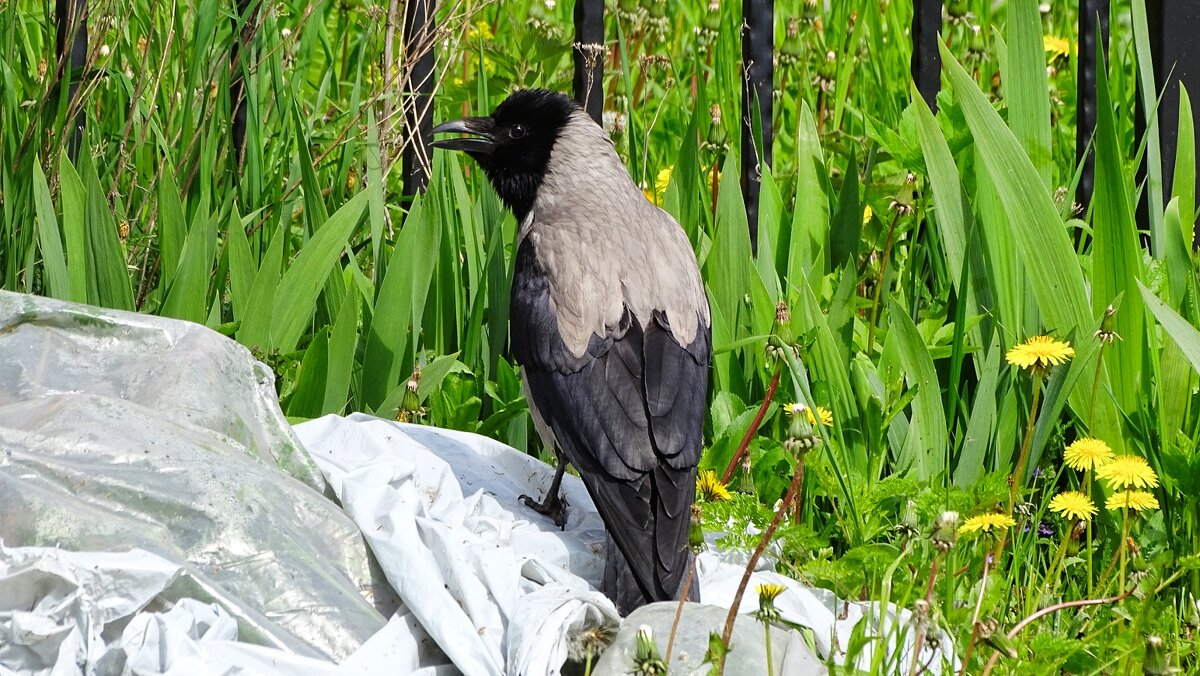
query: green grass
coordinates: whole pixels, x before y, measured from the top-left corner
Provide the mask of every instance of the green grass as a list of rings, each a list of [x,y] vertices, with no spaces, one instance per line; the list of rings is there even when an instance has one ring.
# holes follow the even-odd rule
[[[736,507],[709,510],[713,525],[733,516],[765,524],[798,467],[782,402],[829,408],[834,424],[815,430],[823,443],[807,456],[799,506],[779,532],[782,571],[847,596],[912,605],[929,594],[930,623],[951,635],[960,660],[971,645],[969,673],[983,672],[993,644],[972,637],[975,611],[1006,632],[1041,607],[1136,592],[1115,602],[1057,611],[1016,634],[1017,659],[999,658],[994,673],[1129,673],[1143,668],[1148,635],[1161,636],[1171,665],[1196,670],[1194,597],[1200,594],[1200,552],[1197,261],[1189,245],[1196,207],[1194,124],[1185,94],[1171,193],[1164,192],[1154,92],[1137,88],[1152,79],[1142,0],[1114,3],[1109,73],[1101,81],[1094,200],[1084,214],[1073,208],[1076,43],[1065,56],[1044,50],[1043,36],[1073,37],[1076,18],[1063,2],[1043,16],[1032,0],[949,2],[943,36],[943,87],[936,116],[914,94],[909,77],[911,3],[847,0],[823,9],[778,5],[774,164],[763,178],[757,258],[752,257],[739,181],[740,3],[687,2],[664,13],[658,3],[620,0],[609,13],[604,109],[618,150],[639,183],[685,226],[710,291],[716,352],[703,467],[723,471],[779,368],[781,388],[750,448],[751,475],[735,474]],[[478,432],[538,452],[507,343],[508,282],[516,224],[468,160],[436,152],[428,192],[410,203],[401,194],[401,64],[387,54],[386,7],[349,3],[277,3],[261,13],[241,69],[249,95],[247,150],[241,159],[230,145],[229,50],[239,25],[227,6],[206,0],[182,8],[141,0],[92,6],[88,67],[59,77],[47,4],[8,0],[0,15],[0,272],[3,288],[196,321],[234,337],[274,368],[284,412],[298,419],[356,410]],[[514,86],[570,87],[571,4],[464,2],[441,11],[435,119],[487,112]],[[1108,490],[1092,482],[1100,513],[1082,536],[1047,508],[1051,497],[1084,481],[1061,462],[1065,445],[1089,435],[1149,460],[1162,484],[1152,491],[1161,507],[1132,518],[1124,578],[1106,565],[1121,558],[1123,515],[1103,509]],[[939,513],[952,509],[964,518],[1007,507],[1010,479],[1025,448],[1030,459],[1004,552],[984,567],[991,541],[968,535],[941,555],[929,537]],[[1004,359],[1012,346],[1041,333],[1072,342],[1076,356],[1046,375],[1029,433],[1034,380]],[[67,158],[69,113],[87,119],[80,158]],[[1147,246],[1134,221],[1138,203],[1147,205]],[[872,673],[910,672],[881,656]],[[64,78],[80,81],[80,96],[68,101]],[[1143,182],[1134,177],[1143,156],[1152,168]],[[1116,332],[1121,339],[1102,345],[1097,330]],[[851,654],[871,636],[846,637]],[[1133,120],[1136,99],[1148,118]]]

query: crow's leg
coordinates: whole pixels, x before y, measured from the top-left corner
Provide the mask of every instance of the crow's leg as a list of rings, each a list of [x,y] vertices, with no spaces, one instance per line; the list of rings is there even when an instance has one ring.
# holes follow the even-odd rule
[[[528,495],[519,495],[519,500],[525,505],[542,514],[549,516],[559,528],[565,530],[566,514],[565,504],[560,493],[560,486],[567,462],[560,452],[557,456],[559,463],[554,477],[545,499],[541,502],[536,501]]]

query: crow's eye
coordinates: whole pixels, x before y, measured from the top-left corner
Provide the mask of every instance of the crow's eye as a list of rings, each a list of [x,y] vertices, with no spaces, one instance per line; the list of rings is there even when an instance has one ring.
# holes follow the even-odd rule
[[[526,136],[527,132],[526,128],[520,124],[515,124],[510,128],[509,133],[510,137],[515,140],[520,139]]]

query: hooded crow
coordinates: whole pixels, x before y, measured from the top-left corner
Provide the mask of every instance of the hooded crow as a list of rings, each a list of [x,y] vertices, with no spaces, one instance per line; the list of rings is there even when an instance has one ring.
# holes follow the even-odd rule
[[[603,589],[624,615],[649,602],[679,599],[691,558],[688,542],[706,404],[712,338],[709,307],[692,246],[677,221],[645,198],[620,161],[610,138],[575,102],[556,92],[533,89],[513,92],[491,115],[440,124],[433,132],[466,135],[434,141],[436,147],[464,151],[476,161],[519,224],[511,292],[510,335],[513,354],[522,369],[525,391],[538,433],[561,461],[548,495],[541,504],[523,496],[525,503],[564,522],[558,488],[566,460],[576,467],[605,524],[609,542]],[[694,578],[687,598],[699,601]]]

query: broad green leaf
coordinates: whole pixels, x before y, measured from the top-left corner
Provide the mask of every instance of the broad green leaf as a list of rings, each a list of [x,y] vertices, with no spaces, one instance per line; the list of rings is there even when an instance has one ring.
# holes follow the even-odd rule
[[[187,234],[187,223],[179,192],[172,175],[172,170],[169,166],[164,168],[162,180],[158,183],[158,238],[161,276],[160,285],[164,290],[169,289],[179,269]]]
[[[1085,281],[1068,235],[1050,194],[1018,142],[971,78],[945,46],[939,42],[947,77],[958,99],[978,150],[978,156],[995,186],[1001,205],[1022,205],[1008,210],[1008,219],[1024,270],[1031,285],[1046,331],[1062,336],[1092,326],[1092,314],[1085,289]],[[1100,397],[1091,434],[1107,439],[1122,440],[1123,436],[1115,408],[1111,402]],[[1080,416],[1087,415],[1094,384],[1085,379],[1070,395],[1071,408]],[[1109,387],[1107,379],[1102,377],[1098,385],[1102,392]],[[1123,442],[1113,448],[1123,449]]]
[[[819,287],[818,279],[826,270],[824,245],[828,242],[829,216],[829,205],[822,180],[825,175],[822,152],[814,118],[806,103],[802,103],[799,126],[797,130],[796,153],[797,170],[795,208],[790,237],[788,260],[786,270],[786,283],[794,284],[800,275],[814,274],[809,283],[815,287]]]
[[[67,263],[63,249],[62,239],[45,175],[38,160],[34,159],[31,163],[34,170],[32,188],[38,222],[38,239],[44,267],[46,288],[51,297],[66,300],[71,298],[70,280]]]
[[[243,224],[235,205],[231,212],[226,232],[225,244],[228,258],[230,298],[234,317],[243,317],[247,311],[251,290],[255,280],[256,270]]]
[[[888,313],[890,330],[897,340],[900,359],[909,388],[919,388],[912,402],[912,416],[909,429],[898,463],[898,469],[913,472],[919,480],[930,480],[944,470],[948,439],[946,420],[942,404],[938,379],[926,345],[908,314],[894,299],[889,299]]]
[[[88,282],[91,266],[88,251],[87,228],[85,212],[86,204],[83,184],[77,172],[64,153],[59,158],[59,174],[61,197],[63,205],[63,228],[68,267],[69,291],[68,300],[78,303],[89,303]]]
[[[198,227],[189,231],[179,262],[179,267],[159,314],[164,316],[196,322],[203,323],[207,312],[206,303],[211,263],[208,250],[209,227]]]
[[[953,471],[953,481],[956,486],[967,488],[973,485],[982,476],[987,452],[996,422],[997,405],[996,400],[996,393],[999,377],[1001,353],[998,335],[993,335],[991,346],[980,370],[981,376],[959,455]]]
[[[1179,96],[1178,125],[1176,143],[1176,154],[1171,194],[1179,200],[1179,212],[1183,217],[1179,223],[1184,229],[1183,235],[1186,242],[1191,242],[1194,236],[1196,192],[1196,157],[1195,132],[1190,97],[1184,84],[1179,82]]]
[[[1047,82],[1045,50],[1042,32],[1042,22],[1037,0],[1010,0],[1008,4],[1008,41],[1007,58],[1002,70],[1006,101],[1009,109],[1008,123],[1047,188],[1051,187],[1052,160],[1051,151],[1050,105]]]
[[[1193,325],[1165,304],[1138,280],[1137,284],[1141,295],[1146,305],[1166,333],[1176,344],[1181,350],[1187,361],[1198,374],[1200,374],[1200,331]]]
[[[358,340],[358,328],[360,295],[351,291],[344,299],[329,338],[327,378],[325,384],[324,398],[320,414],[341,414],[346,406],[355,365],[355,357]]]
[[[1136,57],[1138,89],[1145,118],[1146,170],[1146,193],[1152,254],[1156,257],[1162,257],[1165,243],[1163,236],[1163,184],[1161,146],[1158,119],[1158,85],[1155,76],[1145,0],[1131,0],[1131,21],[1133,32],[1133,40]],[[1097,111],[1104,113],[1097,99]],[[1103,57],[1098,57],[1097,63],[1104,64]],[[1097,44],[1097,54],[1103,47]],[[1101,182],[1097,176],[1097,188]],[[1130,288],[1130,296],[1135,295]]]
[[[295,387],[287,406],[287,416],[297,418],[318,418],[322,413],[324,395],[328,376],[328,339],[326,330],[320,330],[314,336],[304,353],[295,381]]]
[[[967,282],[965,290],[961,282],[964,278],[962,272],[967,260],[969,235],[972,215],[963,198],[963,189],[959,171],[945,139],[927,105],[913,89],[913,103],[918,133],[933,194],[934,217],[951,279],[957,293],[966,295],[967,314],[973,316],[981,313],[974,285]],[[976,328],[970,332],[976,344],[980,343],[980,329]]]
[[[272,310],[281,275],[284,241],[286,237],[286,229],[281,222],[269,244],[251,288],[244,316],[235,316],[240,323],[237,340],[247,347],[269,352]]]
[[[370,410],[376,410],[400,380],[401,375],[412,370],[411,356],[418,341],[424,305],[433,275],[434,262],[438,260],[441,238],[441,226],[425,206],[425,202],[418,199],[414,203],[399,232],[386,275],[380,285],[370,325],[367,331],[362,370],[362,403]]]
[[[1116,126],[1111,107],[1107,78],[1103,72],[1097,72],[1097,123],[1095,139],[1095,161],[1096,181],[1093,199],[1092,309],[1095,317],[1101,317],[1108,305],[1120,306],[1114,318],[1115,329],[1122,339],[1105,349],[1105,364],[1114,396],[1124,411],[1132,414],[1141,398],[1139,385],[1143,356],[1143,308],[1135,288],[1135,281],[1142,278],[1141,254],[1131,201],[1129,197],[1129,182],[1124,172]]]
[[[88,254],[92,264],[89,288],[94,288],[95,294],[91,299],[95,304],[115,309],[133,310],[134,306],[131,286],[123,247],[104,192],[89,154],[81,154],[80,168],[86,194],[86,218]]]
[[[351,235],[365,210],[370,191],[381,188],[372,187],[361,192],[345,204],[322,225],[305,245],[281,280],[275,294],[272,313],[271,344],[284,353],[293,351],[313,313],[316,301],[331,270],[341,256]]]

